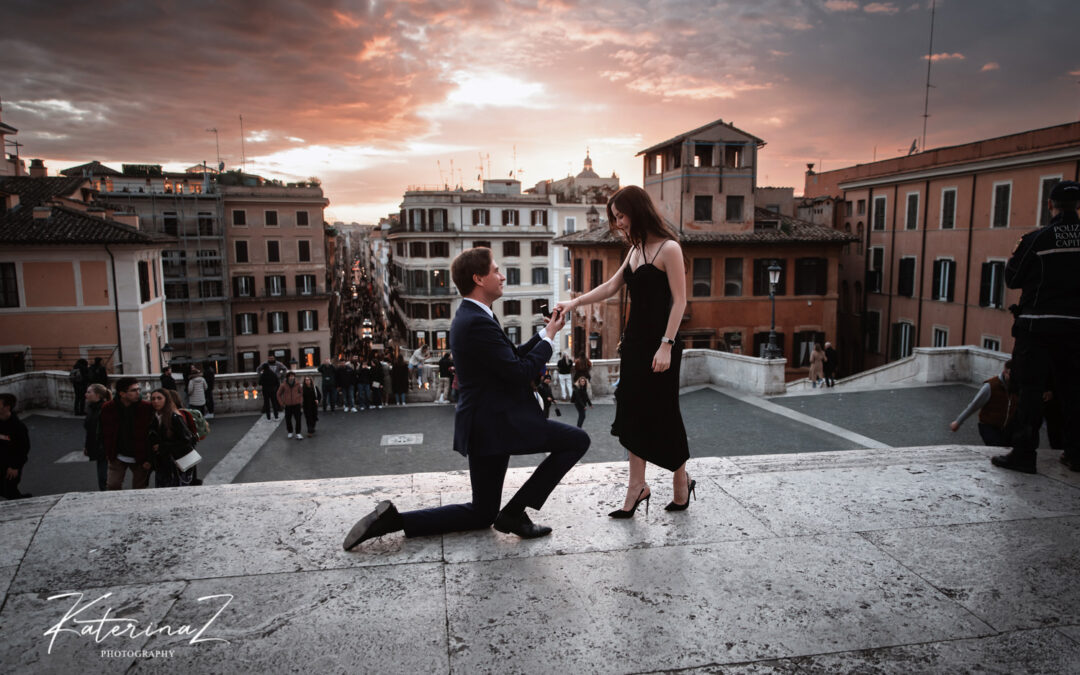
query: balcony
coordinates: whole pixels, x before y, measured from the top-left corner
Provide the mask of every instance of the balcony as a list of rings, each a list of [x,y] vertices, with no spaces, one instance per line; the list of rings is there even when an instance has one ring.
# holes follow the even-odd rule
[[[460,232],[461,228],[455,223],[441,225],[436,225],[426,224],[420,229],[416,229],[416,225],[412,230],[407,225],[399,224],[392,226],[389,231],[390,235],[399,234],[443,234],[447,233]]]
[[[311,292],[300,290],[294,288],[280,291],[274,291],[270,289],[264,289],[262,294],[258,295],[250,295],[234,296],[233,301],[293,300],[300,299],[323,299],[328,298],[333,294],[324,290],[318,290]]]

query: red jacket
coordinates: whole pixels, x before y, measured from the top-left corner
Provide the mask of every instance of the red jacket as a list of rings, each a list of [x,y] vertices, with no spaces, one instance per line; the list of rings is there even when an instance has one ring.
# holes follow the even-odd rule
[[[277,392],[277,396],[279,403],[283,406],[302,405],[303,401],[302,386],[300,381],[297,377],[291,387],[288,383],[288,380],[283,381],[280,385]]]
[[[134,430],[133,446],[135,451],[134,457],[139,465],[149,460],[149,431],[154,415],[154,410],[149,402],[141,400],[135,403],[133,431]],[[117,460],[118,450],[119,420],[118,401],[112,399],[101,406],[101,424],[105,449],[107,458],[112,461]]]

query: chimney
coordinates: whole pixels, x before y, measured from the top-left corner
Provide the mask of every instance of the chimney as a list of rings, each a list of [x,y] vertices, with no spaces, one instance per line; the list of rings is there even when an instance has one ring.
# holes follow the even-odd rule
[[[32,159],[29,171],[30,176],[36,178],[47,177],[47,170],[42,159]]]
[[[47,219],[51,216],[51,212],[52,208],[49,206],[36,206],[33,210],[33,217],[35,220],[40,219]]]

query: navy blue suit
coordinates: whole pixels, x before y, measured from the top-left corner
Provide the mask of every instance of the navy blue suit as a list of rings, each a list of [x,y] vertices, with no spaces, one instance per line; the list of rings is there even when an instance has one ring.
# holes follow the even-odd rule
[[[586,433],[574,427],[545,419],[532,390],[532,384],[552,354],[550,343],[535,336],[521,347],[514,347],[497,322],[473,302],[464,300],[451,324],[450,343],[460,389],[455,418],[454,450],[468,457],[473,493],[473,502],[402,513],[406,536],[418,536],[489,527],[499,512],[503,480],[511,455],[550,453],[505,507],[509,511],[530,507],[538,510],[564,475],[586,453],[590,440]]]

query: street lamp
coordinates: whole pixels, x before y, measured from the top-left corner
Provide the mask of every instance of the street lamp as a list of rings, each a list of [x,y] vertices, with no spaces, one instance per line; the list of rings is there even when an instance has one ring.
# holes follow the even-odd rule
[[[776,343],[775,324],[775,293],[782,269],[776,260],[772,260],[767,270],[769,277],[769,293],[771,304],[771,322],[769,336],[769,341],[765,351],[765,359],[776,359],[781,357],[780,350]]]
[[[174,350],[169,343],[167,343],[160,347],[160,351],[162,362],[162,368],[167,365],[171,359],[171,354]]]

